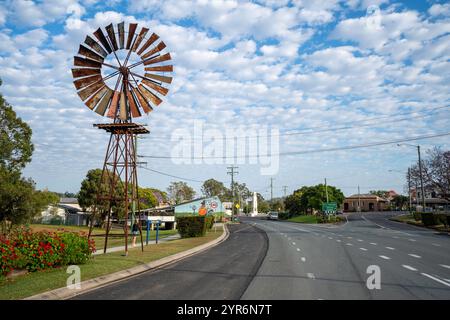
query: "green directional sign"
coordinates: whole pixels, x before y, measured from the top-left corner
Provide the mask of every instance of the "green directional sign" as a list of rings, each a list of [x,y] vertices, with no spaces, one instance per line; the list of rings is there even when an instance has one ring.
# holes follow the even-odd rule
[[[322,206],[322,211],[326,214],[335,214],[337,210],[337,203],[335,202],[329,202],[327,203],[323,203]]]

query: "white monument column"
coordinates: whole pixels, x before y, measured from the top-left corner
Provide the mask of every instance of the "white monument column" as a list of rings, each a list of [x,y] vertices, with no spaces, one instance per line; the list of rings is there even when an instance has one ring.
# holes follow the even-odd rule
[[[253,208],[251,216],[252,214],[252,216],[256,216],[258,214],[257,203],[257,194],[258,193],[254,192],[253,197]]]

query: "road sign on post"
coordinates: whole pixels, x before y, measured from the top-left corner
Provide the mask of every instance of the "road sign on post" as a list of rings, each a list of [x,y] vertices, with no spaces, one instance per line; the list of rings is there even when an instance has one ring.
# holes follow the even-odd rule
[[[322,204],[322,211],[326,214],[335,214],[337,210],[337,203],[335,202],[327,202]]]

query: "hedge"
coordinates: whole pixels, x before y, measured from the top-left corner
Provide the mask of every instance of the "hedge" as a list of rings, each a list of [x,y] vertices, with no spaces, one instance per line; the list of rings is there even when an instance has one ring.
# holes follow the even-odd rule
[[[437,224],[438,224],[436,220],[435,215],[432,213],[421,213],[422,222],[424,225],[425,226],[433,226]]]
[[[61,230],[57,232],[38,232],[32,233],[29,228],[21,227],[12,232],[7,236],[0,237],[0,277],[2,277],[14,269],[26,269],[29,271],[35,271],[73,264],[82,264],[87,262],[91,255],[95,251],[94,240],[88,240],[86,235]]]
[[[183,217],[176,217],[177,228],[182,238],[194,237],[198,237],[205,236],[207,229],[211,229],[213,225],[214,221],[214,216],[185,216]]]

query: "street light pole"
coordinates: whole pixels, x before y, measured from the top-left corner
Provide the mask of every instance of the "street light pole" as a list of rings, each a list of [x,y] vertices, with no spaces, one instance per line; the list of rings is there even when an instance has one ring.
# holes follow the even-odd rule
[[[411,214],[412,210],[412,202],[411,185],[411,177],[410,168],[408,168],[408,188],[409,204],[409,211]]]

